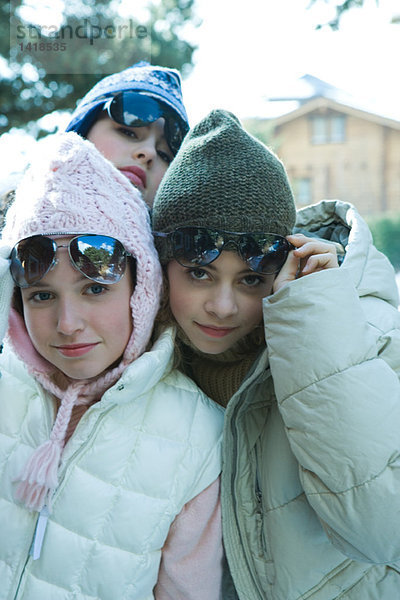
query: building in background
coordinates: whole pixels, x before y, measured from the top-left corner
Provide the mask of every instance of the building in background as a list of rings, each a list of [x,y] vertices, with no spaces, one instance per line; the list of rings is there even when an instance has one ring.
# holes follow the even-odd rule
[[[269,142],[286,166],[294,191],[298,207],[317,202],[322,199],[340,199],[353,203],[363,215],[400,211],[400,121],[381,114],[355,103],[353,98],[329,84],[309,75],[305,75],[298,82],[298,89],[284,96],[269,98],[269,101],[295,102],[295,108],[287,113],[269,120]]]

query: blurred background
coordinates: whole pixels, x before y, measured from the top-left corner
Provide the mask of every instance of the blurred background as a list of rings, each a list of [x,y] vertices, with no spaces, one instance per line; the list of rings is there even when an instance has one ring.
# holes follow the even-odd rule
[[[115,0],[111,2],[87,0],[13,0],[0,5],[0,193],[3,205],[42,137],[64,128],[77,101],[103,76],[123,69],[139,60],[177,68],[182,72],[184,99],[192,126],[213,108],[225,108],[235,113],[249,131],[273,148],[286,166],[299,207],[325,199],[340,199],[354,203],[371,227],[376,244],[400,272],[400,88],[397,63],[400,52],[400,0],[250,0],[240,3],[224,0]]]

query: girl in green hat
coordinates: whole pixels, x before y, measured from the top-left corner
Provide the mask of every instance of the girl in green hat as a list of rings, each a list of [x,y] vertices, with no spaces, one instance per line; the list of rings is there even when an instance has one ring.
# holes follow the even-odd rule
[[[177,359],[181,368],[215,401],[225,407],[221,496],[224,545],[231,574],[239,600],[345,600],[373,599],[392,600],[400,595],[400,521],[398,515],[400,491],[400,317],[394,273],[389,261],[373,247],[370,232],[352,205],[338,201],[326,201],[299,211],[298,217],[284,166],[266,147],[244,131],[235,116],[220,110],[213,112],[190,131],[157,192],[153,210],[153,230],[169,288],[169,299],[159,316],[159,327],[171,321],[177,323]],[[226,587],[224,598],[236,597]]]

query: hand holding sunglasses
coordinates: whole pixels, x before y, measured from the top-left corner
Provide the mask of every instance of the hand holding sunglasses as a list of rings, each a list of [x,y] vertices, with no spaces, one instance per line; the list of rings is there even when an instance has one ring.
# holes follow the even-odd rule
[[[280,288],[294,280],[322,270],[339,267],[338,256],[338,246],[340,245],[321,239],[308,237],[302,234],[297,234],[288,236],[294,250],[291,254],[290,257],[276,278],[273,285],[273,292],[277,292]]]

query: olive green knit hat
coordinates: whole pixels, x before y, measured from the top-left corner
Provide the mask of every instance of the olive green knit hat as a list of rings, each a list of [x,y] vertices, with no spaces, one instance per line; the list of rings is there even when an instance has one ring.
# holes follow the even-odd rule
[[[293,196],[284,166],[272,151],[244,130],[239,121],[233,114],[223,110],[213,110],[188,133],[181,147],[163,179],[156,195],[153,207],[153,230],[159,232],[169,232],[180,226],[203,226],[234,232],[270,232],[285,236],[291,232],[295,222],[296,214]],[[162,238],[155,238],[162,264],[168,262],[172,257],[167,246]]]

